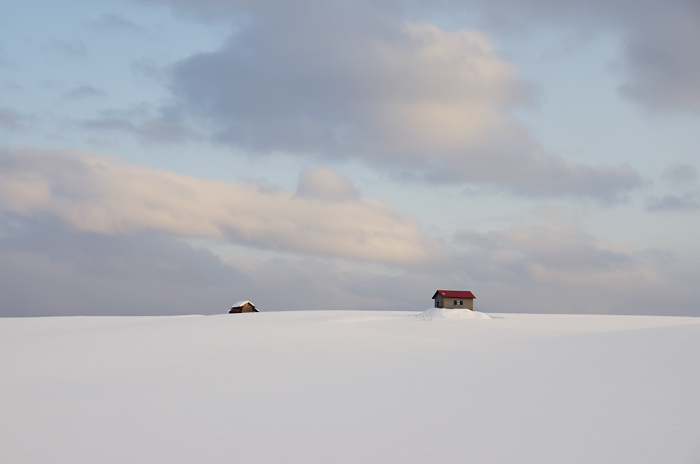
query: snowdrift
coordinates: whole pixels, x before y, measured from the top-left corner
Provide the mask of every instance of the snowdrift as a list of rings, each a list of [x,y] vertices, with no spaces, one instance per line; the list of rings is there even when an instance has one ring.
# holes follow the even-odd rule
[[[441,308],[437,308],[433,307],[426,310],[417,316],[422,317],[436,319],[492,319],[486,314],[468,309],[458,308],[453,309]]]

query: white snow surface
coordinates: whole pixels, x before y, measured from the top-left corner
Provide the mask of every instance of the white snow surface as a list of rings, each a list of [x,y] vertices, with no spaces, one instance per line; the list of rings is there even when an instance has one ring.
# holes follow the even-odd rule
[[[304,311],[180,317],[84,317],[0,319],[0,462],[5,463],[410,463],[700,463],[700,318],[668,317],[491,314],[491,319],[424,318],[420,312]]]
[[[420,314],[418,317],[438,319],[491,319],[487,314],[462,308],[449,309],[447,308],[437,308],[433,307],[428,309]]]

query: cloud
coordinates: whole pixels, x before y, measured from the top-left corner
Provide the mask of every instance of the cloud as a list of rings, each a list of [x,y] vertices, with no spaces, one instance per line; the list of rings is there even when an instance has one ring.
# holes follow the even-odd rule
[[[84,58],[87,54],[87,49],[84,43],[79,40],[53,40],[47,45],[47,49],[53,54],[59,54],[66,58],[75,59]]]
[[[0,129],[2,129],[13,132],[19,131],[23,129],[21,122],[23,118],[21,114],[15,110],[10,108],[0,108]]]
[[[198,139],[199,136],[193,128],[187,124],[184,117],[177,111],[164,107],[154,114],[147,107],[138,106],[129,110],[109,110],[101,112],[99,117],[82,121],[81,126],[86,129],[93,131],[113,131],[126,132],[134,135],[143,144],[161,144],[166,145],[181,144],[193,139]]]
[[[195,136],[190,128],[175,120],[165,117],[154,116],[138,121],[122,118],[115,118],[105,117],[83,121],[82,126],[87,129],[98,131],[121,131],[133,134],[143,143],[148,144],[152,143],[165,144],[180,144]]]
[[[497,131],[509,122],[498,107],[516,103],[525,91],[517,80],[515,68],[494,56],[486,38],[473,31],[446,33],[428,24],[385,24],[386,30],[368,30],[363,37],[355,28],[358,24],[344,24],[346,18],[324,18],[334,24],[322,24],[300,13],[294,18],[263,18],[235,36],[218,52],[197,54],[174,67],[174,91],[185,100],[189,109],[221,123],[219,138],[254,150],[323,151],[361,152],[384,157],[423,162],[426,150],[451,151],[476,143],[489,131]],[[372,20],[363,17],[350,19],[365,23]]]
[[[628,80],[620,87],[623,94],[640,102],[653,110],[690,111],[700,114],[700,58],[697,52],[697,45],[700,41],[700,3],[694,0],[648,1],[641,5],[631,2],[619,18],[628,32],[624,57],[625,74]]]
[[[545,272],[550,278],[566,280],[576,276],[614,272],[628,269],[637,264],[637,259],[624,247],[608,245],[577,229],[541,226],[527,228],[515,227],[507,231],[496,231],[483,234],[469,229],[457,231],[454,238],[456,243],[468,247],[474,263],[485,263],[482,273],[493,273],[497,278],[507,280],[506,276],[532,279]]]
[[[0,316],[212,314],[225,312],[235,300],[249,299],[264,311],[299,310],[399,310],[420,311],[432,305],[431,296],[437,288],[471,289],[477,295],[477,308],[492,312],[583,313],[697,315],[696,267],[682,272],[669,272],[673,258],[661,253],[639,252],[623,247],[606,244],[577,229],[543,226],[479,233],[472,230],[461,231],[455,236],[460,248],[459,260],[435,269],[412,268],[389,274],[311,257],[255,257],[223,259],[204,248],[196,247],[170,235],[152,231],[122,236],[71,230],[60,220],[5,213],[0,220],[0,292],[3,296]]]
[[[700,209],[700,194],[696,191],[691,192],[687,192],[680,195],[668,195],[660,197],[651,197],[647,199],[646,206],[647,211],[653,212],[666,211],[696,211]]]
[[[172,67],[172,88],[186,114],[195,115],[214,129],[215,140],[258,153],[286,153],[334,158],[356,157],[411,178],[432,182],[498,185],[526,195],[587,196],[610,203],[641,184],[638,174],[631,167],[591,166],[570,163],[546,153],[509,114],[511,110],[530,101],[531,89],[518,75],[518,69],[498,56],[490,39],[476,30],[444,31],[427,22],[406,22],[393,9],[379,3],[308,3],[305,9],[251,7],[244,25],[218,51],[193,55]]]
[[[0,310],[0,316],[113,315],[129,315],[186,314],[223,312],[234,288],[244,287],[247,283],[245,277],[233,268],[224,264],[207,249],[194,249],[184,242],[162,234],[146,233],[112,236],[87,232],[68,231],[59,221],[15,216],[3,224],[0,240],[0,272],[4,277],[0,283],[3,300]]]
[[[63,94],[63,98],[70,99],[78,99],[96,97],[102,97],[107,95],[107,92],[101,89],[92,86],[88,84],[86,84],[73,88],[70,90]]]
[[[621,39],[621,52],[619,66],[625,80],[619,89],[622,94],[655,111],[700,112],[700,56],[695,52],[700,39],[700,3],[694,0],[664,0],[618,1],[612,2],[604,0],[572,1],[548,0],[484,0],[452,1],[439,2],[437,8],[448,13],[469,11],[473,17],[477,11],[482,14],[481,25],[498,34],[510,34],[540,28],[544,24],[559,28],[563,25],[579,30],[582,36],[593,37],[597,31],[613,31]],[[425,9],[432,10],[425,2],[411,2]]]
[[[514,227],[507,230],[482,233],[469,229],[458,231],[454,236],[455,245],[464,250],[460,260],[471,280],[471,288],[475,290],[477,307],[485,311],[552,313],[655,314],[696,315],[699,295],[691,282],[694,269],[678,272],[676,259],[671,255],[657,250],[635,250],[627,246],[602,241],[574,226],[542,224],[529,227]]]
[[[182,240],[158,232],[146,232],[129,235],[108,235],[68,230],[61,222],[52,219],[5,215],[5,221],[0,220],[0,292],[3,296],[0,306],[0,317],[17,316],[206,314],[225,313],[236,300],[250,299],[263,311],[338,309],[386,310],[399,309],[423,310],[430,305],[431,290],[439,284],[438,276],[415,273],[387,275],[323,260],[284,257],[228,259],[224,261],[207,249],[194,247]]]
[[[698,172],[694,165],[680,163],[676,163],[667,169],[663,174],[663,178],[674,185],[679,185],[696,184],[698,177]]]
[[[105,31],[125,31],[143,34],[144,30],[135,23],[127,19],[120,15],[111,13],[107,14],[104,14],[97,20],[87,23],[87,28],[102,32]]]
[[[28,217],[43,216],[54,218],[73,230],[111,235],[135,234],[144,231],[156,231],[183,237],[206,237],[262,249],[407,266],[427,263],[436,256],[445,257],[447,250],[444,246],[426,237],[415,220],[395,213],[379,200],[364,199],[348,202],[320,202],[291,191],[260,188],[254,184],[214,181],[122,163],[102,155],[87,153],[48,152],[37,150],[5,148],[0,151],[0,210]],[[321,171],[321,177],[328,176],[328,172]]]
[[[693,165],[680,163],[677,163],[672,165],[664,171],[661,177],[676,193],[670,194],[663,196],[654,196],[647,198],[645,207],[647,211],[654,212],[677,211],[684,212],[700,210],[700,191],[697,187],[698,175],[697,169]]]
[[[135,75],[159,81],[164,81],[165,76],[164,67],[158,64],[157,60],[150,58],[143,58],[134,61],[129,65],[130,71]]]
[[[468,229],[457,231],[451,246],[430,239],[413,220],[397,214],[380,202],[356,196],[351,181],[326,167],[303,172],[297,192],[255,184],[213,181],[126,164],[103,155],[4,148],[0,154],[0,271],[1,315],[136,314],[223,313],[234,300],[249,299],[266,310],[331,309],[379,309],[422,310],[431,304],[430,296],[438,288],[470,289],[477,295],[477,307],[485,311],[528,312],[697,315],[697,262],[683,270],[672,255],[656,250],[638,250],[601,240],[566,222],[548,218],[543,224],[484,232]],[[328,180],[341,183],[340,194]]]
[[[299,197],[313,198],[331,201],[356,201],[360,199],[360,194],[351,181],[337,172],[328,168],[319,168],[305,171],[300,174],[298,186],[296,193]]]

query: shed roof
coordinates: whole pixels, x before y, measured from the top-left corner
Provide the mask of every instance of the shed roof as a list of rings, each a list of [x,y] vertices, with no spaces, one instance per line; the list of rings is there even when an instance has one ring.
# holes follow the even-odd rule
[[[433,295],[432,299],[435,299],[438,294],[444,297],[449,298],[460,298],[475,299],[475,297],[471,291],[459,291],[443,290],[439,290]]]
[[[252,306],[255,307],[251,302],[247,300],[245,300],[237,302],[231,307],[236,308],[241,307],[248,303]]]

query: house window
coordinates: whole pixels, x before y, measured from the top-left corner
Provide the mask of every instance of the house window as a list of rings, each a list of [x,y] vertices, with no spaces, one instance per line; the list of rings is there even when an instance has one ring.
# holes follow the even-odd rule
[[[456,306],[463,305],[463,301],[461,300],[454,300],[454,301],[453,305]]]

